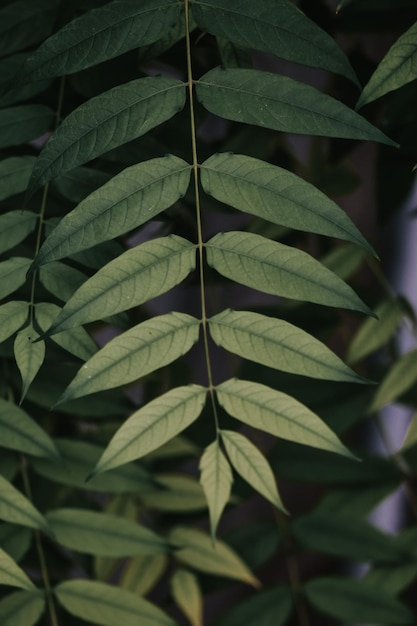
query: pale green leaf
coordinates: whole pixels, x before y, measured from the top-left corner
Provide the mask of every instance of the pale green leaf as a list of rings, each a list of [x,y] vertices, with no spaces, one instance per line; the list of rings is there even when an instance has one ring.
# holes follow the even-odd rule
[[[197,0],[192,3],[193,16],[202,30],[225,37],[243,48],[251,48],[275,55],[287,60],[331,71],[346,77],[358,84],[356,76],[347,58],[341,49],[329,35],[310,20],[291,2],[284,0],[263,0],[254,12],[252,0]]]
[[[314,186],[289,171],[248,156],[221,153],[213,155],[201,165],[201,182],[205,191],[220,201],[237,209],[290,228],[336,237],[353,242],[373,253],[372,249],[345,213],[331,200]]]
[[[357,109],[390,92],[399,88],[417,78],[417,23],[414,23],[391,47],[378,66],[363,90],[357,104]]]
[[[351,457],[353,456],[324,422],[319,417],[298,401],[284,393],[271,389],[265,385],[244,380],[231,379],[216,387],[216,392],[219,402],[230,415],[244,423],[267,432],[277,437]]]
[[[0,548],[0,584],[7,585],[24,589],[31,590],[35,589],[35,586],[20,567],[17,564],[4,550]]]
[[[160,554],[161,555],[137,557],[130,559],[124,569],[119,582],[120,586],[140,596],[143,596],[153,589],[164,573],[168,565],[168,560],[166,555]]]
[[[259,591],[249,598],[243,600],[239,600],[237,604],[216,622],[216,626],[249,626],[285,626],[288,622],[291,612],[294,599],[291,590],[289,586],[280,586],[274,585],[272,588]]]
[[[206,498],[209,510],[211,534],[214,542],[218,524],[224,509],[230,498],[233,479],[231,468],[219,445],[219,443],[216,439],[213,443],[206,447],[199,463],[200,475],[200,482],[203,488]]]
[[[99,624],[103,626],[139,626],[176,626],[175,622],[157,607],[136,594],[116,586],[100,582],[88,580],[68,580],[55,587],[54,592],[60,604],[69,612],[89,622]]]
[[[198,99],[207,110],[217,115],[231,120],[291,133],[376,141],[395,146],[396,144],[366,120],[342,103],[308,85],[288,77],[252,69],[227,69],[215,68],[198,80],[196,86]]]
[[[45,519],[29,500],[6,479],[0,476],[0,519],[16,524],[43,530],[49,534],[50,530]]]
[[[88,333],[82,327],[78,327],[59,332],[53,335],[52,340],[68,352],[85,361],[89,359],[93,354],[97,352],[97,346]],[[57,305],[50,303],[37,303],[35,310],[35,317],[41,331],[46,332],[55,321],[61,310]]]
[[[28,211],[11,211],[0,216],[0,254],[12,248],[26,238],[28,234],[34,230],[38,217],[36,214]]]
[[[121,557],[141,555],[150,555],[163,553],[169,551],[169,545],[166,540],[151,530],[131,520],[103,512],[89,511],[82,509],[69,508],[50,511],[45,516],[56,537],[56,541],[62,545],[78,552],[109,557]]]
[[[171,593],[175,602],[188,619],[192,626],[203,626],[203,597],[196,575],[184,568],[180,568],[175,571],[170,580]]]
[[[259,493],[283,512],[287,512],[282,502],[277,489],[276,481],[271,468],[267,460],[257,447],[246,437],[240,433],[228,430],[221,430],[221,437],[231,464],[238,473],[247,482]]]
[[[74,19],[42,44],[29,60],[27,66],[27,73],[36,79],[71,74],[120,55],[132,49],[155,42],[161,38],[170,27],[178,21],[180,14],[180,3],[170,0],[143,0],[139,3],[135,0],[116,0]]]
[[[12,146],[17,146],[23,143],[36,139],[51,129],[55,116],[54,112],[47,106],[39,104],[28,104],[7,108],[0,110],[0,148],[4,148]]]
[[[86,281],[88,277],[80,271],[75,268],[66,265],[60,262],[51,262],[39,268],[39,279],[42,285],[52,294],[57,298],[65,302],[69,300],[77,289]]]
[[[39,591],[17,591],[2,598],[0,602],[0,623],[4,626],[34,626],[38,621],[45,609],[46,605],[44,593]]]
[[[175,235],[154,239],[128,250],[102,268],[82,285],[68,301],[50,329],[47,335],[110,316],[132,308],[164,293],[184,280],[195,267],[196,259],[196,246],[190,242]]]
[[[14,334],[15,332],[21,328],[28,318],[28,303],[21,301],[12,301],[0,306],[0,342],[4,341]]]
[[[200,511],[207,508],[207,502],[201,485],[196,479],[184,474],[176,474],[172,472],[168,474],[156,474],[155,479],[162,489],[151,492],[144,493],[141,498],[145,506],[154,510],[175,513],[179,513]]]
[[[369,314],[373,313],[358,297],[350,287],[318,261],[305,252],[265,238],[259,235],[235,231],[217,234],[205,244],[208,263],[224,276],[247,286],[265,293],[337,307],[360,311]]]
[[[144,406],[132,414],[121,426],[114,435],[93,471],[93,475],[142,457],[159,447],[181,432],[197,419],[204,406],[207,389],[198,385],[190,385],[172,389]]]
[[[26,282],[26,276],[31,263],[29,259],[21,257],[13,257],[0,263],[0,299],[2,299],[14,292]]]
[[[39,338],[39,334],[34,330],[33,326],[30,324],[17,333],[14,343],[14,352],[16,363],[21,375],[22,381],[22,389],[20,402],[22,402],[30,386],[43,363],[45,355],[45,342],[35,340]]]
[[[0,57],[25,48],[36,43],[49,35],[54,23],[57,4],[56,0],[24,0],[15,2],[9,2],[0,12]]]
[[[114,88],[89,100],[74,111],[66,118],[49,140],[36,162],[28,187],[28,195],[32,194],[51,179],[141,135],[175,115],[185,104],[185,85],[176,79],[164,76],[153,76],[138,79]]]
[[[374,411],[378,410],[388,403],[392,402],[398,398],[406,391],[411,388],[413,384],[417,381],[417,350],[412,350],[401,357],[394,363],[382,381],[377,391],[371,404],[370,411]]]
[[[24,192],[27,186],[33,167],[35,161],[35,157],[27,156],[22,156],[20,157],[12,157],[4,159],[0,162],[0,200],[6,199],[14,195]],[[23,212],[27,215],[28,212]]]
[[[412,447],[417,444],[417,413],[415,413],[412,418],[409,425],[406,436],[403,443],[401,447],[402,450]]]
[[[324,344],[309,334],[295,326],[283,320],[269,317],[249,311],[233,311],[229,309],[218,314],[209,320],[209,326],[210,334],[216,344],[242,357],[273,368],[313,378],[351,382],[367,382],[349,368]]]
[[[116,387],[127,384],[152,372],[172,362],[187,352],[198,340],[200,322],[195,318],[186,314],[177,312],[172,312],[151,319],[141,323],[111,340],[85,364],[81,368],[74,379],[61,397],[60,403],[95,392]]]
[[[53,442],[44,430],[21,409],[10,402],[0,398],[0,421],[1,443],[2,447],[23,452],[38,457],[59,458],[59,454]]]
[[[223,541],[219,539],[214,543],[209,535],[203,531],[188,527],[184,527],[178,526],[173,529],[169,536],[171,543],[179,548],[175,552],[175,556],[178,560],[194,569],[210,574],[234,579],[247,583],[255,587],[260,587],[260,582],[236,553]]]
[[[146,222],[174,204],[186,191],[190,180],[191,166],[181,159],[169,155],[164,157],[137,164],[124,170],[86,198],[72,211],[65,216],[46,240],[34,262],[34,267],[68,256],[128,232]]]

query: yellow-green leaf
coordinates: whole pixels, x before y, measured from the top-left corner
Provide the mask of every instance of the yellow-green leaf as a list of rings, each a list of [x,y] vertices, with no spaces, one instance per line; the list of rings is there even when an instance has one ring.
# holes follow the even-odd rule
[[[186,616],[192,626],[203,626],[203,596],[196,576],[191,572],[181,567],[175,571],[170,580],[171,593],[177,605]]]
[[[22,588],[23,589],[31,590],[35,589],[35,585],[31,581],[25,573],[9,555],[4,550],[0,548],[0,584],[5,585]]]
[[[231,490],[233,479],[231,468],[219,445],[219,442],[216,440],[208,446],[207,446],[200,460],[199,466],[200,472],[200,482],[202,486],[206,497],[209,510],[211,533],[213,540],[216,534],[217,527],[224,509],[230,498]]]

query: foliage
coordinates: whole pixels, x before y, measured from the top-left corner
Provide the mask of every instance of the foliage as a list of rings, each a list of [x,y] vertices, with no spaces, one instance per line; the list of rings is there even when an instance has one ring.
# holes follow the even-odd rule
[[[405,484],[412,509],[417,512],[411,482],[417,471],[415,421],[401,450],[389,449],[386,460],[374,456],[365,448],[364,427],[388,401],[415,407],[416,351],[400,356],[395,337],[401,324],[415,325],[414,313],[405,298],[388,290],[374,249],[335,200],[354,191],[360,181],[350,165],[355,149],[372,143],[379,159],[379,219],[383,222],[406,194],[416,159],[415,95],[417,39],[415,4],[404,0],[400,21],[394,1],[351,0],[339,3],[337,16],[320,0],[294,4],[288,0],[95,0],[68,3],[58,0],[4,0],[0,10],[0,345],[2,364],[0,419],[2,454],[0,464],[0,619],[5,626],[80,625],[262,624],[413,623],[416,617],[403,594],[417,576],[415,529],[406,529],[392,538],[367,521],[368,514],[400,484]],[[373,72],[362,51],[341,50],[337,35],[395,29],[392,48],[380,56]],[[347,564],[371,562],[369,572],[360,582],[345,574]],[[401,173],[387,193],[386,172],[393,162]],[[224,608],[209,610],[224,600],[224,589],[231,591]],[[234,603],[237,590],[246,597]]]

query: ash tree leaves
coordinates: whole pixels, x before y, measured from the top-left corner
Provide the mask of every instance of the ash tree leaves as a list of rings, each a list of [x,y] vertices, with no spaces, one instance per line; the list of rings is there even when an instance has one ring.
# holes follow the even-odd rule
[[[21,402],[22,402],[32,382],[39,370],[45,358],[45,343],[42,341],[36,341],[39,337],[38,333],[30,323],[25,329],[20,330],[16,336],[14,343],[14,353],[17,365],[21,375],[22,381],[22,385]]]
[[[0,427],[2,435],[2,447],[23,452],[36,457],[59,458],[59,454],[53,441],[41,426],[24,411],[12,403],[0,398]]]
[[[200,473],[200,482],[203,488],[207,501],[209,509],[211,533],[213,538],[215,537],[218,524],[224,509],[230,498],[233,478],[230,466],[219,445],[219,441],[216,440],[206,447],[201,457],[199,465]]]
[[[6,521],[25,526],[44,530],[48,534],[52,534],[45,519],[26,497],[8,481],[0,475],[0,519]]]
[[[28,590],[34,590],[35,586],[25,573],[9,555],[0,547],[0,584],[16,587]]]
[[[42,591],[28,590],[24,590],[14,592],[2,598],[0,602],[0,618],[2,626],[34,626],[38,621],[45,609],[46,603],[45,596]]]

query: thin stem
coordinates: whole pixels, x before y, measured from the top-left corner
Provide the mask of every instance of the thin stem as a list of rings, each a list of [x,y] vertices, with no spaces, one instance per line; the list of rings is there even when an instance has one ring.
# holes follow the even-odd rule
[[[213,382],[212,367],[210,357],[208,334],[208,323],[205,290],[204,261],[204,247],[202,227],[201,206],[199,188],[199,170],[197,150],[196,129],[194,106],[194,98],[192,68],[191,53],[190,31],[189,26],[189,0],[185,0],[186,43],[187,61],[187,81],[189,94],[190,112],[190,122],[192,153],[192,163],[195,197],[198,244],[197,244],[199,260],[200,293],[201,305],[201,317],[208,386],[212,404],[217,438],[219,437],[219,423],[214,393],[215,387]]]

